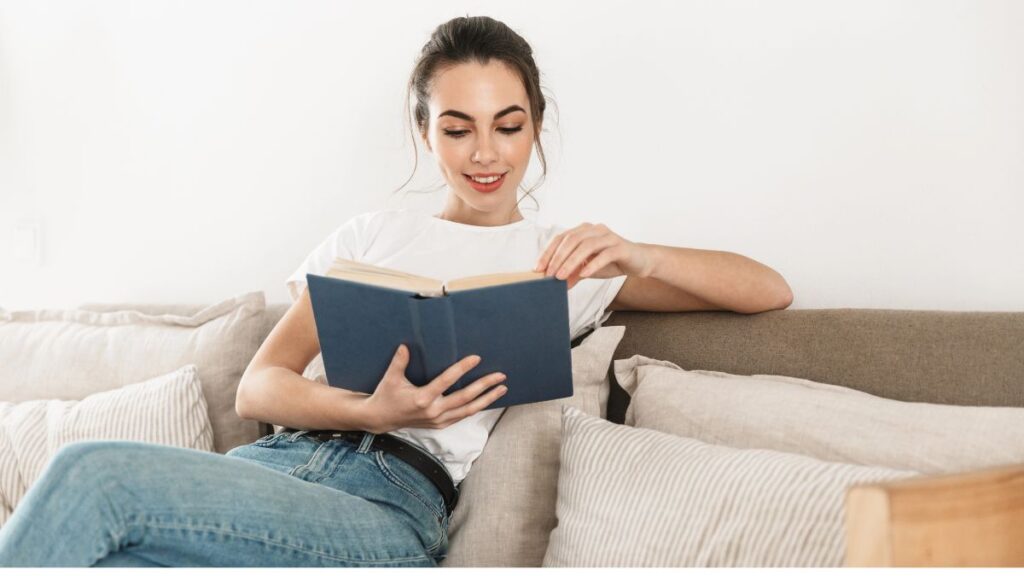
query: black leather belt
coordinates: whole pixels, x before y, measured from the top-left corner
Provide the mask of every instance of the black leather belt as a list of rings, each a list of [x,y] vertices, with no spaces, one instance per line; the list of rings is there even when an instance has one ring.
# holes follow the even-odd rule
[[[374,436],[369,449],[377,449],[393,455],[407,463],[427,477],[437,488],[443,497],[448,515],[452,513],[458,501],[458,492],[448,471],[430,456],[424,453],[422,449],[395,436],[388,434],[379,434]],[[365,435],[370,432],[354,431],[313,430],[302,435],[324,442],[333,439],[342,439],[359,446]]]

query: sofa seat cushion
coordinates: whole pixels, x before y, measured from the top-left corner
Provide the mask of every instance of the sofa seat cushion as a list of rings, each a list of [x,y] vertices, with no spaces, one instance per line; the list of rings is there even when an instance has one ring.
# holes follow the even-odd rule
[[[188,365],[170,373],[138,383],[90,395],[82,400],[34,400],[17,403],[0,402],[0,526],[4,522],[59,449],[69,443],[87,440],[125,440],[154,443],[206,451],[213,450],[213,435],[196,365]]]
[[[845,556],[844,499],[846,490],[853,485],[888,481],[915,476],[915,472],[821,461],[808,457],[778,451],[729,448],[656,431],[615,424],[568,407],[563,409],[561,460],[557,505],[558,527],[553,531],[543,563],[544,567],[829,567],[842,565]]]

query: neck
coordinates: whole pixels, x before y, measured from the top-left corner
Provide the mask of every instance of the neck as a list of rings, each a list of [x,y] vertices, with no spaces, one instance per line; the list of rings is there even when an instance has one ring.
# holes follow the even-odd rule
[[[509,208],[503,208],[488,212],[477,210],[466,204],[457,198],[449,197],[448,201],[437,217],[441,219],[463,224],[478,226],[501,226],[524,220],[516,205]]]

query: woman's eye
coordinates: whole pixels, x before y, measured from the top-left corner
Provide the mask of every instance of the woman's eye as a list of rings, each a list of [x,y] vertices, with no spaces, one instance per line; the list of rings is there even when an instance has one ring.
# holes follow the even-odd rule
[[[443,130],[444,134],[456,139],[461,138],[469,132],[468,130]],[[504,134],[508,135],[516,133],[522,130],[521,126],[517,127],[508,127],[498,128],[498,131]]]

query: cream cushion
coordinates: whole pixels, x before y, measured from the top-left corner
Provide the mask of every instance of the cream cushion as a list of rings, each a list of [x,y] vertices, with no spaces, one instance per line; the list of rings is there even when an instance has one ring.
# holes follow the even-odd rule
[[[761,448],[803,454],[824,460],[914,470],[924,473],[949,473],[1024,462],[1024,408],[959,406],[897,401],[838,386],[785,376],[761,375],[745,376],[705,370],[685,370],[672,363],[638,356],[614,362],[616,380],[631,396],[624,424],[739,448]]]
[[[912,472],[823,461],[778,451],[733,449],[655,431],[615,424],[568,407],[564,411],[557,507],[558,525],[553,533],[542,565],[557,567],[601,566],[618,567],[770,567],[841,566],[845,555],[844,502],[846,489],[856,484],[888,481],[917,475]]]
[[[234,408],[236,390],[242,374],[262,342],[265,302],[263,292],[253,292],[216,303],[190,315],[148,314],[132,310],[102,312],[79,310],[0,311],[0,401],[19,402],[38,399],[81,399],[93,393],[117,388],[170,372],[186,364],[195,364],[198,368],[213,430],[215,451],[223,452],[261,437],[258,422],[239,418]]]
[[[441,564],[448,567],[483,566],[540,566],[547,546],[549,534],[556,524],[555,509],[559,463],[562,406],[573,406],[589,414],[604,416],[609,390],[609,371],[613,354],[625,331],[624,326],[599,327],[571,351],[574,395],[569,398],[509,407],[496,424],[483,451],[460,486],[460,499],[450,524],[448,557]]]
[[[50,400],[35,400],[18,403],[0,402],[0,525],[4,522],[59,448],[69,443],[86,440],[129,440],[211,451],[213,447],[212,431],[196,365],[187,365],[173,372],[146,381],[91,395],[80,401]]]

